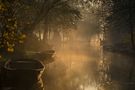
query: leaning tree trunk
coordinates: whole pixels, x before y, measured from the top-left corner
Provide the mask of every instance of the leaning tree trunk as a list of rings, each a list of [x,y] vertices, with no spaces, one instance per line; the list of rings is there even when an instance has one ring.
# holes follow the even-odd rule
[[[44,30],[43,37],[43,41],[46,42],[48,41],[48,37],[47,39],[48,35],[48,28],[49,28],[47,24],[46,23]]]

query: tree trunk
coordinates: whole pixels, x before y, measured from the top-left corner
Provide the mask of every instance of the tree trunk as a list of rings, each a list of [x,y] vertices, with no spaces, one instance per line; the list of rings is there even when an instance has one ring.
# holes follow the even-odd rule
[[[47,40],[48,34],[47,36],[48,30],[48,25],[45,25],[45,27],[43,35],[43,41],[46,42],[47,42],[48,38]]]
[[[131,38],[131,42],[132,48],[135,52],[135,48],[134,37],[134,28],[132,20],[133,19],[132,12],[132,3],[133,2],[129,1],[129,11],[128,9],[129,13],[129,26]],[[129,73],[129,82],[132,82],[134,70],[134,68],[135,62],[133,57],[131,64],[132,63]]]
[[[132,13],[133,15],[132,10],[132,4],[131,3],[133,2],[129,1],[129,26],[131,38],[131,45],[133,50],[135,50],[134,35],[134,28],[132,20],[133,18]]]

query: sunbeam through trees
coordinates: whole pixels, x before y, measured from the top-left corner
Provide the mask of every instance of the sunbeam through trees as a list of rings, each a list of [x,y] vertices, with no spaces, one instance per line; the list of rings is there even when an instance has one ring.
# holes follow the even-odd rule
[[[135,46],[135,32],[134,28],[135,24],[135,0],[0,0],[0,90],[134,90],[135,88]]]

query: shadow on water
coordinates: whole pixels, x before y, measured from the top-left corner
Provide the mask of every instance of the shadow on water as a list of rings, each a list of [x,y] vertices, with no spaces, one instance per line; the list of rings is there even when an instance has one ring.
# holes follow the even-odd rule
[[[135,89],[135,85],[134,81],[135,83],[134,72],[134,68],[133,70],[134,66],[133,67],[134,63],[134,57],[131,53],[130,55],[124,52],[124,53],[104,50],[102,48],[101,52],[102,56],[100,62],[100,69],[99,71],[100,75],[99,73],[100,79],[99,78],[100,86],[99,90],[133,90]],[[132,77],[132,81],[131,79],[130,77]],[[132,71],[132,75],[131,73]]]

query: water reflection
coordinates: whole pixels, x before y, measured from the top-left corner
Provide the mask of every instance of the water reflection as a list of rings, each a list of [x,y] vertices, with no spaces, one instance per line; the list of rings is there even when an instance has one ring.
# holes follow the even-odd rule
[[[97,90],[97,87],[95,86],[91,86],[91,85],[87,87],[86,86],[85,90]]]
[[[98,72],[98,63],[97,63],[100,57],[99,54],[100,56],[99,48],[98,50],[95,46],[91,46],[89,41],[74,41],[73,43],[69,42],[56,49],[56,58],[55,62],[52,63],[47,66],[46,73],[45,77],[43,77],[45,80],[45,90],[81,90],[97,90]]]

